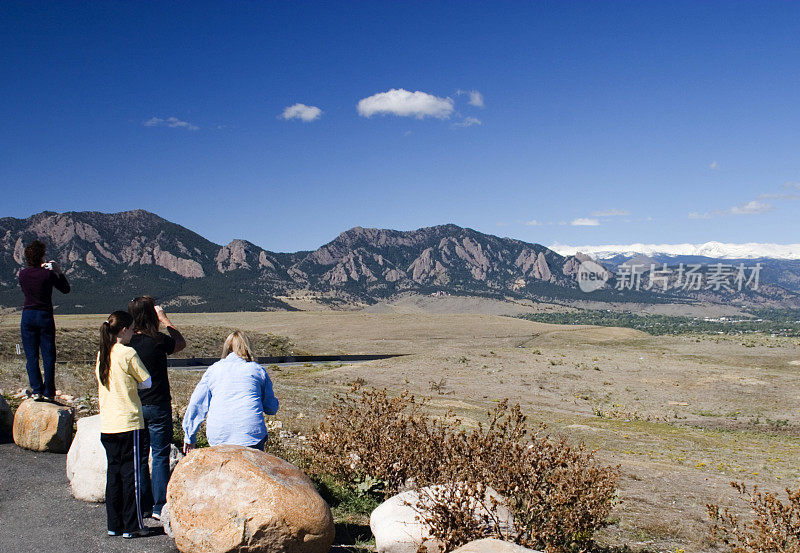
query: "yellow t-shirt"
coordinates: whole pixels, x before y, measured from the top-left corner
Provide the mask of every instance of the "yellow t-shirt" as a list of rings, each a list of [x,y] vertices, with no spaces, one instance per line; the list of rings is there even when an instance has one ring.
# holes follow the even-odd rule
[[[144,428],[143,416],[141,403],[137,391],[138,383],[146,381],[150,376],[144,365],[134,349],[119,343],[115,343],[110,353],[109,387],[104,386],[100,381],[99,374],[99,351],[95,371],[99,387],[99,403],[102,433],[120,433]]]

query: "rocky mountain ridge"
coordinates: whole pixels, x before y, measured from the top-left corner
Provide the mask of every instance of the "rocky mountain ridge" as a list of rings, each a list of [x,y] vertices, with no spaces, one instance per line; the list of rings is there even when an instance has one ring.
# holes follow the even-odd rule
[[[48,258],[58,260],[73,283],[73,294],[56,298],[62,312],[104,312],[123,304],[136,295],[148,293],[178,309],[201,311],[267,309],[292,309],[278,298],[303,289],[340,302],[371,303],[406,292],[504,296],[535,299],[559,297],[580,297],[576,279],[581,262],[589,258],[581,254],[564,257],[544,246],[485,234],[450,224],[407,231],[354,227],[312,252],[275,253],[240,238],[222,247],[183,227],[142,209],[120,213],[76,212],[63,213],[43,212],[24,219],[0,218],[0,305],[15,306],[21,301],[15,275],[24,264],[23,247],[36,237],[48,245]],[[612,289],[595,293],[592,300],[615,301],[636,296],[637,301],[657,301],[651,293],[617,292]]]

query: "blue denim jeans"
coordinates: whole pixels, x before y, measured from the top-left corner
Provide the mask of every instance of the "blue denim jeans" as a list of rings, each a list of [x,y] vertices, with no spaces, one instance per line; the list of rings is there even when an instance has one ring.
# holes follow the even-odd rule
[[[53,313],[32,309],[24,309],[21,316],[21,336],[26,357],[26,369],[33,394],[42,394],[49,397],[54,397],[56,389],[54,380],[55,372],[56,349],[55,344],[55,327]],[[42,365],[43,363],[44,381],[39,366],[39,353],[41,349]]]
[[[143,484],[144,491],[143,510],[148,512],[151,506],[153,514],[160,514],[163,507],[166,502],[166,491],[170,476],[170,454],[173,435],[172,416],[172,409],[170,404],[161,405],[142,405],[145,425],[144,440],[148,442],[142,449],[143,455],[148,456],[148,446],[152,453],[151,477],[148,471],[143,471],[145,476]]]
[[[268,436],[265,436],[260,442],[254,445],[252,445],[248,446],[248,447],[262,451],[264,451],[264,450]]]

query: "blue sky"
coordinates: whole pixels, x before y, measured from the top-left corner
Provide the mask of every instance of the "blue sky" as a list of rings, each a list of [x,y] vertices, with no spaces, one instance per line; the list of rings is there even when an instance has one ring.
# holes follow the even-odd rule
[[[800,2],[282,2],[58,3],[4,1],[0,5],[0,216],[25,217],[40,211],[116,211],[145,208],[220,243],[243,237],[271,251],[314,249],[352,226],[410,229],[446,223],[543,244],[719,242],[798,242],[800,207]]]

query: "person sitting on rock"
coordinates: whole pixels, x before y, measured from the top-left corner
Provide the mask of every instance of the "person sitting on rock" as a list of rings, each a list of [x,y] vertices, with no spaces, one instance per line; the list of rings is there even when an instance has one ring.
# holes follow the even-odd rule
[[[196,433],[203,420],[207,419],[207,438],[210,445],[229,444],[245,446],[263,450],[268,436],[263,414],[275,415],[279,408],[279,402],[273,392],[272,383],[265,369],[256,362],[249,339],[245,333],[237,330],[229,335],[225,341],[221,359],[208,368],[193,392],[183,420],[184,440],[184,454],[194,448]]]
[[[98,388],[101,440],[107,455],[106,509],[108,535],[130,538],[149,534],[148,529],[144,525],[141,507],[142,471],[140,462],[144,422],[141,402],[137,393],[139,388],[145,389],[151,386],[150,375],[134,349],[127,346],[134,333],[133,317],[126,311],[115,311],[101,327],[101,343],[95,370]]]
[[[24,294],[24,302],[21,319],[21,336],[26,358],[26,368],[33,398],[38,401],[54,401],[56,389],[55,382],[55,363],[56,359],[55,328],[52,299],[52,291],[54,287],[65,294],[70,292],[70,285],[58,264],[53,261],[45,263],[46,245],[38,240],[34,240],[25,249],[25,256],[27,267],[21,270],[18,277],[19,283]],[[41,349],[44,380],[39,367],[39,353]]]

